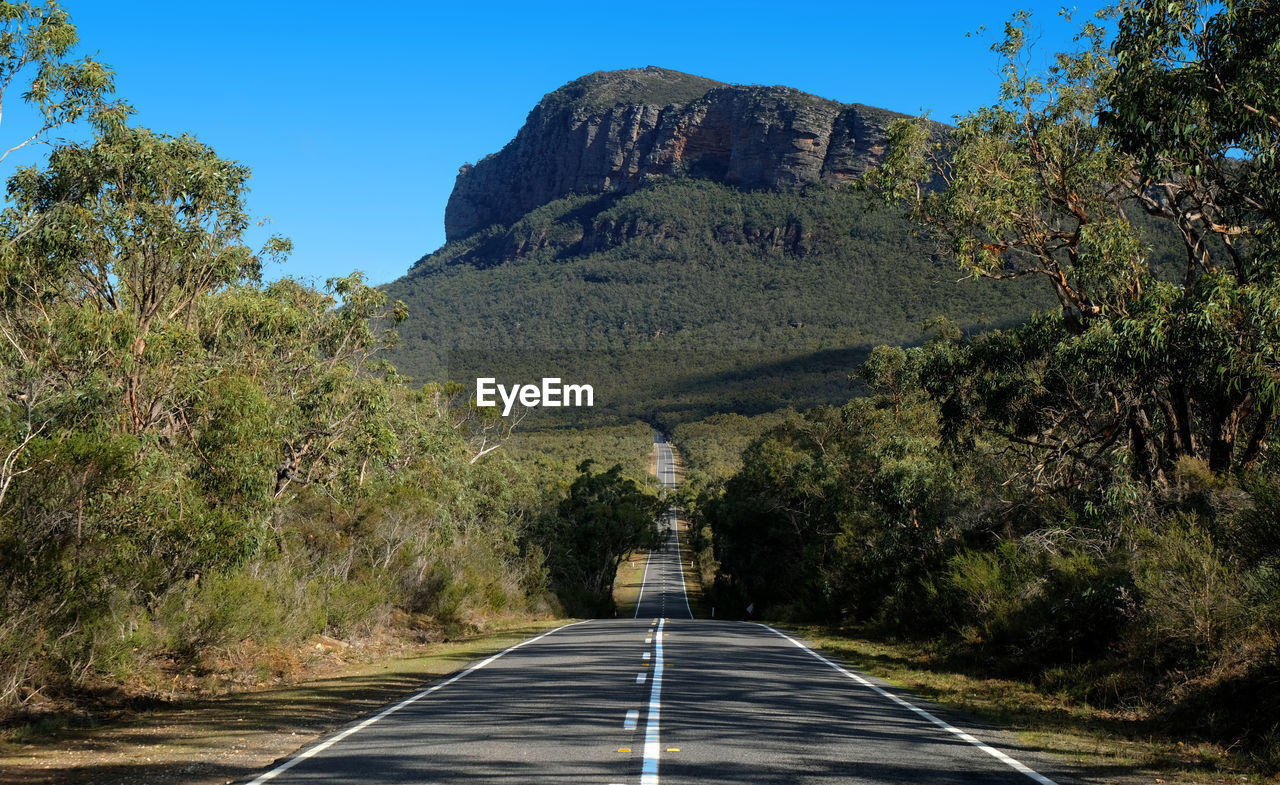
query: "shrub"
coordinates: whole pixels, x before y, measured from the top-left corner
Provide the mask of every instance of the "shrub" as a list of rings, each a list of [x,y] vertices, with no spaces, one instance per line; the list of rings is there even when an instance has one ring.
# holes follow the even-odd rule
[[[1101,654],[1115,641],[1123,628],[1132,600],[1132,588],[1126,570],[1104,555],[1077,546],[1055,547],[1028,539],[1002,541],[993,552],[964,550],[949,561],[948,583],[962,599],[958,625],[967,643],[994,651],[1007,663],[1021,669],[1033,670],[1054,664],[1084,660]]]
[[[1197,514],[1179,512],[1137,532],[1135,538],[1137,547],[1133,570],[1141,608],[1141,640],[1148,656],[1171,667],[1203,666],[1222,653],[1224,637],[1230,629],[1238,629],[1244,617],[1244,589],[1239,578],[1223,560],[1220,550]]]

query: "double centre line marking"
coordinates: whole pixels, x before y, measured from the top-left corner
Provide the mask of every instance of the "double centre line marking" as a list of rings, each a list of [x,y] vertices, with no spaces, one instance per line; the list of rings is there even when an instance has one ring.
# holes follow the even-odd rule
[[[660,737],[661,690],[664,665],[662,635],[665,619],[661,619],[658,623],[653,639],[654,643],[654,661],[646,723],[644,753],[641,781],[641,785],[658,785],[658,768],[661,752]]]

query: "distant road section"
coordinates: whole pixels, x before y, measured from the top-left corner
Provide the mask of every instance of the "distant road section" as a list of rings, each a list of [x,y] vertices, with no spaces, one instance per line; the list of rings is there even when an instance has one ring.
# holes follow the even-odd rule
[[[674,456],[669,442],[659,433],[655,432],[655,446],[657,454],[656,474],[665,487],[669,489],[676,488]]]
[[[665,512],[659,522],[661,546],[649,554],[644,581],[635,613],[635,618],[647,618],[693,619],[689,606],[680,555],[679,534],[676,525],[677,512],[674,507]],[[656,462],[656,474],[668,489],[676,488],[674,457],[670,445],[661,434],[655,434]]]

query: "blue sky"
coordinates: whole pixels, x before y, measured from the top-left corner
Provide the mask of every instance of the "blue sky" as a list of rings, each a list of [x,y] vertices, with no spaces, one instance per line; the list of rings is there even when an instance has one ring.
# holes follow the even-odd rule
[[[459,166],[496,151],[512,138],[540,96],[585,73],[655,64],[732,83],[783,84],[839,101],[864,103],[945,120],[991,101],[998,81],[991,36],[965,37],[982,26],[997,32],[1016,7],[1030,8],[1045,27],[1044,51],[1068,41],[1067,27],[1056,18],[1060,4],[1001,2],[946,3],[738,2],[651,4],[601,2],[563,3],[430,3],[222,2],[205,4],[66,0],[63,4],[81,33],[82,53],[96,53],[116,70],[118,91],[139,110],[134,122],[169,134],[189,132],[253,171],[250,207],[256,218],[271,218],[270,230],[294,239],[292,260],[266,272],[318,280],[360,269],[376,284],[392,280],[443,242],[443,210]],[[8,98],[0,140],[12,144],[25,127],[13,96]],[[15,163],[38,161],[41,152],[7,159],[0,174],[7,177]]]

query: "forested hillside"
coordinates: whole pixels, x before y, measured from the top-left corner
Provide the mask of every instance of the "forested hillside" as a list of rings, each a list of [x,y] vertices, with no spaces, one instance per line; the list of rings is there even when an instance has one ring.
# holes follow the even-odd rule
[[[918,342],[925,322],[943,314],[974,331],[1012,324],[1050,300],[1034,287],[998,287],[987,281],[966,280],[936,257],[935,246],[914,236],[913,226],[893,210],[871,208],[866,198],[846,187],[812,184],[798,190],[745,191],[704,178],[659,179],[633,192],[567,197],[542,206],[509,227],[495,226],[449,244],[418,262],[406,277],[382,289],[410,307],[401,344],[388,356],[402,372],[423,381],[497,375],[514,381],[556,376],[595,384],[598,398],[594,421],[643,419],[668,425],[721,411],[764,412],[788,405],[804,407],[841,400],[851,392],[848,377],[875,344]],[[582,422],[557,411],[554,423]]]
[[[936,237],[924,235],[915,221],[868,194],[855,177],[882,159],[893,114],[870,107],[843,105],[786,88],[727,87],[677,72],[650,68],[589,75],[545,96],[510,145],[460,174],[450,203],[455,214],[448,244],[418,260],[406,276],[381,288],[409,306],[400,344],[386,356],[418,383],[495,376],[508,383],[558,377],[595,386],[595,409],[531,413],[525,428],[644,421],[668,427],[721,412],[756,413],[837,403],[856,390],[849,378],[877,344],[909,345],[924,340],[927,325],[942,317],[969,334],[1015,325],[1054,303],[1053,292],[1028,281],[1000,283],[957,269]],[[1182,250],[1172,228],[1137,214],[1134,220],[1151,270],[1177,271]],[[489,213],[456,206],[483,202],[512,220],[485,225],[456,216]],[[930,141],[946,138],[946,128],[926,122],[921,131]],[[921,185],[938,188],[944,179],[934,174]]]

